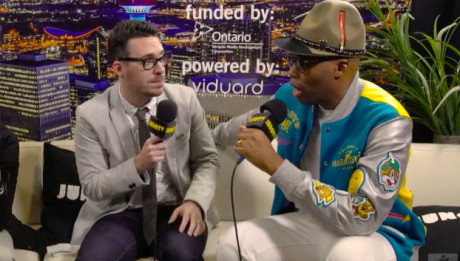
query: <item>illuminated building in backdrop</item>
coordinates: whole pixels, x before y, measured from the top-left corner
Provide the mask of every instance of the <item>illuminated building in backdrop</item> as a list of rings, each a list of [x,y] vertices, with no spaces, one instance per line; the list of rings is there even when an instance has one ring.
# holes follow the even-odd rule
[[[0,62],[0,121],[4,124],[21,140],[27,140],[46,141],[67,139],[71,138],[70,92],[69,87],[69,74],[68,63],[54,60],[46,60],[45,54],[19,54],[18,59]]]
[[[122,7],[130,16],[130,20],[141,20],[145,21],[146,19],[146,14],[149,13],[150,9],[154,6],[156,5],[156,0],[118,0],[118,5]]]
[[[76,109],[79,105],[92,98],[106,89],[110,84],[108,80],[98,79],[84,75],[70,74],[70,91],[71,113],[71,119],[72,133],[75,129],[76,119],[76,114],[75,116]]]
[[[187,82],[190,75],[182,75],[182,67],[184,62],[193,62],[199,60],[196,53],[194,49],[183,47],[173,47],[171,53],[170,58],[166,64],[167,68],[166,79],[167,77],[168,82],[174,83],[178,83],[183,84]]]
[[[88,59],[88,77],[99,80],[106,80],[107,78],[108,63],[107,48],[107,38],[102,28],[99,30],[94,32],[89,36],[87,46],[88,51],[87,55]]]
[[[47,26],[43,28],[44,34],[44,42],[49,42],[54,49],[59,49],[58,55],[53,55],[56,59],[68,61],[69,65],[69,69],[71,73],[84,74],[89,68],[85,65],[84,54],[90,53],[88,46],[88,39],[95,33],[99,32],[103,30],[101,26],[91,29],[87,29],[79,31],[71,31],[63,29]],[[95,67],[98,65],[94,65]]]

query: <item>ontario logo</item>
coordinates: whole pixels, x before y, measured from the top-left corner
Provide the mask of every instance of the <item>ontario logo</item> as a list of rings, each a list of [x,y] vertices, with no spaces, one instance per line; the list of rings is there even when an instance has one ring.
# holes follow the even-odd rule
[[[195,41],[208,34],[212,32],[211,37],[212,42],[220,44],[231,43],[252,43],[252,38],[250,34],[240,33],[222,32],[214,31],[214,28],[199,22],[196,22],[194,28],[194,33],[192,39]]]
[[[333,160],[332,163],[332,167],[337,168],[340,170],[347,170],[354,169],[356,164],[360,157],[361,152],[359,150],[356,146],[352,145],[347,145],[346,147],[341,149],[338,155],[337,159]]]
[[[377,173],[379,182],[383,187],[387,191],[394,191],[397,187],[398,182],[400,179],[400,161],[392,154],[394,153],[389,152],[386,158],[380,162],[377,169]]]
[[[195,41],[201,37],[205,35],[214,30],[215,29],[211,27],[199,22],[196,22],[194,27],[194,31],[193,38],[191,38]]]

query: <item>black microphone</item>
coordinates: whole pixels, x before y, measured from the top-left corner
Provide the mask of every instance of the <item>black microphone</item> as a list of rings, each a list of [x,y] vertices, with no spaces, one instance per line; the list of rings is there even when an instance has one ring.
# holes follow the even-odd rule
[[[274,99],[267,102],[260,107],[260,113],[254,115],[245,126],[249,128],[254,128],[262,130],[271,142],[277,135],[278,129],[278,125],[282,123],[287,115],[287,109],[285,103],[278,99]],[[236,163],[238,164],[245,160],[243,156],[239,155]]]
[[[156,116],[151,116],[148,124],[150,129],[151,133],[160,138],[165,140],[172,136],[175,130],[176,122],[175,120],[177,116],[177,107],[176,103],[170,100],[163,100],[158,104]]]

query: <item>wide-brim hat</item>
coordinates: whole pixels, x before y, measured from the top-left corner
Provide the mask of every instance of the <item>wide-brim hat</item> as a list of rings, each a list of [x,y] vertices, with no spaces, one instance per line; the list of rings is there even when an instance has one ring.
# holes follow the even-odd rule
[[[286,51],[300,55],[313,56],[337,56],[356,57],[365,54],[365,27],[361,15],[355,6],[347,1],[337,0],[327,0],[315,5],[307,14],[300,24],[294,35],[290,37],[277,39],[273,42]]]

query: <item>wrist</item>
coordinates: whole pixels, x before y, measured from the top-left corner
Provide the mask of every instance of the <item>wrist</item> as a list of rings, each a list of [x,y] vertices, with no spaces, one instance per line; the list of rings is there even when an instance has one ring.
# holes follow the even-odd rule
[[[283,162],[283,159],[280,157],[278,156],[272,160],[268,161],[267,164],[266,168],[266,172],[271,176],[277,171]]]
[[[197,206],[200,211],[202,215],[203,216],[204,216],[204,212],[200,205],[197,201],[190,199],[188,199],[184,201],[184,203],[188,203],[188,202],[192,203]]]
[[[139,158],[139,154],[135,156],[133,160],[134,160],[134,165],[136,170],[138,174],[142,174],[145,170],[146,169],[142,167],[141,160]]]

